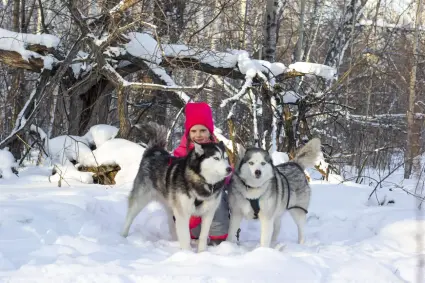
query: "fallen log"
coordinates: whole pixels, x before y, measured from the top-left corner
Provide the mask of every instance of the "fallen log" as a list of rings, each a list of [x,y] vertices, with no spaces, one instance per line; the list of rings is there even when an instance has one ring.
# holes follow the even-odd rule
[[[94,183],[98,184],[107,185],[112,185],[116,184],[115,179],[116,174],[121,170],[120,166],[118,165],[100,165],[102,166],[94,167],[88,167],[82,166],[78,168],[79,171],[84,172],[90,172],[94,173],[93,178]]]

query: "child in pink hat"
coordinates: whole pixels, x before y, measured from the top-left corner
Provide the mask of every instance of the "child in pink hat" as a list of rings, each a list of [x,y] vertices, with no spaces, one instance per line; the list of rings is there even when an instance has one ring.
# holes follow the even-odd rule
[[[186,119],[185,122],[185,131],[179,146],[174,151],[174,156],[179,157],[186,156],[189,151],[194,147],[193,141],[199,143],[216,142],[216,139],[213,134],[214,126],[211,107],[206,103],[202,102],[197,103],[187,103],[185,110]],[[215,213],[209,234],[210,244],[218,244],[225,240],[226,241],[229,224],[229,209],[227,197],[227,193],[223,193],[220,204]],[[199,237],[202,219],[196,216],[192,216],[189,225],[190,232],[192,239],[196,239]]]

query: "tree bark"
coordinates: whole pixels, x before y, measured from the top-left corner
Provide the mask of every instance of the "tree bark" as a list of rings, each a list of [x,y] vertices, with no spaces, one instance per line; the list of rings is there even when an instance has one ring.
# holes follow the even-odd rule
[[[267,0],[266,9],[266,14],[264,36],[264,40],[263,47],[264,45],[263,59],[271,62],[275,62],[276,55],[277,33],[277,13],[279,2],[278,0]]]
[[[276,59],[277,31],[277,15],[279,4],[279,0],[267,0],[266,9],[264,32],[263,53],[263,59],[273,63]],[[275,145],[276,141],[271,139],[277,138],[275,136],[275,119],[274,112],[276,106],[276,102],[274,97],[271,96],[275,95],[265,88],[264,87],[262,96],[263,102],[262,106],[263,108],[262,114],[263,124],[263,136],[265,132],[267,134],[264,138],[265,144],[262,146],[266,149],[268,149],[273,145]]]
[[[360,33],[361,29],[357,28],[353,30],[352,29],[353,24],[357,23],[363,16],[364,7],[368,0],[350,0],[350,3],[346,6],[345,11],[343,15],[343,21],[336,31],[329,48],[326,56],[324,64],[329,66],[334,67],[338,70],[338,68],[342,62],[345,52],[350,43],[351,40],[355,40]],[[352,31],[354,34],[353,36]]]
[[[122,138],[127,138],[130,131],[130,123],[128,118],[128,114],[127,97],[124,87],[118,87],[117,92],[118,101],[117,102],[119,120],[120,136]]]
[[[108,85],[109,81],[103,78],[99,80],[97,84],[96,84],[86,92],[78,97],[81,101],[82,113],[81,111],[78,127],[78,134],[82,136],[87,132],[90,127],[90,122],[93,118],[93,114],[97,114],[99,112],[94,111],[99,98],[100,98],[103,91],[106,87]]]
[[[23,98],[25,87],[22,83],[24,77],[24,73],[22,69],[14,70],[14,75],[13,75],[11,88],[8,94],[9,98],[8,101],[12,102],[11,104],[13,108],[9,110],[10,123],[15,123],[16,123],[20,109],[23,107],[24,103],[24,98]],[[24,14],[21,9],[21,0],[14,0],[13,11],[13,31],[20,33],[23,27],[20,25],[20,21],[24,23]],[[20,158],[21,152],[22,142],[16,142],[10,145],[10,151],[15,158]],[[22,0],[22,7],[24,7],[25,0]],[[13,128],[16,125],[11,124],[9,128]]]
[[[154,6],[155,4],[154,13],[154,23],[157,27],[157,32],[159,37],[168,37],[168,43],[176,43],[179,39],[185,25],[184,16],[187,1],[183,0],[156,0]]]
[[[421,120],[415,117],[415,113],[419,113],[420,110],[417,104],[416,86],[416,80],[419,49],[419,30],[422,6],[422,0],[417,0],[417,6],[415,24],[415,29],[413,41],[413,59],[410,77],[408,106],[407,113],[407,144],[405,156],[405,163],[404,178],[409,179],[413,172],[417,173],[421,170],[420,165],[421,167],[420,161],[418,157],[421,151],[420,141],[421,129]]]
[[[303,57],[304,43],[304,24],[305,8],[305,4],[306,0],[300,0],[300,21],[298,31],[298,39],[296,48],[295,53],[295,62],[300,61],[301,61],[302,57]]]

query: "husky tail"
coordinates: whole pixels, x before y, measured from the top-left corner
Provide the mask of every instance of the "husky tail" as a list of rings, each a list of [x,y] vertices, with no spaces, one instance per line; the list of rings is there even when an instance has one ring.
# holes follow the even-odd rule
[[[151,121],[151,122],[144,123],[135,125],[138,129],[144,133],[145,133],[149,140],[147,144],[149,148],[159,148],[164,149],[167,145],[167,135],[168,135],[166,127],[164,126]]]
[[[297,163],[304,169],[309,168],[314,166],[319,159],[323,157],[321,150],[321,144],[320,139],[316,138],[314,138],[304,145],[296,155],[292,161]]]

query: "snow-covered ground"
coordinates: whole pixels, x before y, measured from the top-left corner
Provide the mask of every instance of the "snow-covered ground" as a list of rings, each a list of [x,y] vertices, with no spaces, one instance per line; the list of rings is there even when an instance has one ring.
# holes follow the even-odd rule
[[[0,179],[0,282],[220,282],[375,282],[416,282],[418,258],[419,253],[425,254],[424,247],[418,250],[416,238],[421,225],[425,227],[425,218],[417,214],[415,199],[400,191],[392,191],[390,197],[396,200],[394,205],[378,206],[366,201],[372,188],[351,183],[343,184],[332,184],[316,180],[312,182],[313,193],[306,226],[306,244],[300,245],[296,244],[297,235],[295,226],[288,214],[282,220],[282,230],[278,244],[271,248],[259,248],[259,222],[243,222],[240,245],[225,243],[199,254],[195,252],[195,244],[192,252],[180,250],[177,242],[170,241],[165,213],[157,203],[150,204],[136,219],[126,240],[119,235],[126,211],[126,198],[131,187],[131,182],[113,186],[90,185],[72,181],[64,182],[61,187],[47,181],[48,170],[41,167],[30,167],[20,172],[20,178]]]

